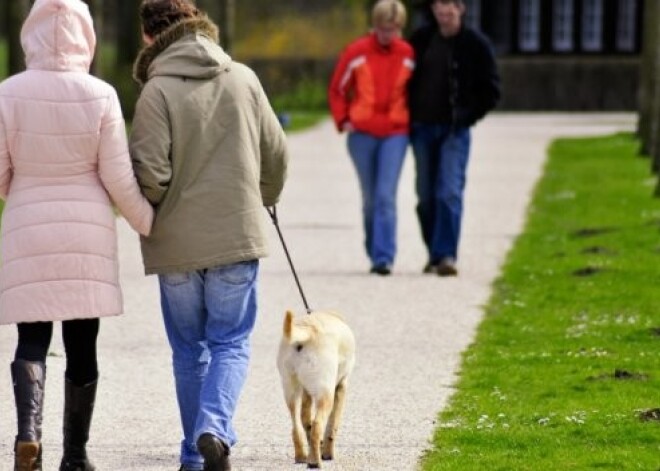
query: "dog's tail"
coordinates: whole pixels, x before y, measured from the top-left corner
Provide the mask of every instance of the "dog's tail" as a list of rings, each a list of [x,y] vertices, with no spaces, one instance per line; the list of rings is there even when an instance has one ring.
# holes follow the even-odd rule
[[[291,339],[293,327],[293,321],[294,315],[292,311],[288,310],[285,315],[284,323],[283,328],[283,334],[286,339]]]

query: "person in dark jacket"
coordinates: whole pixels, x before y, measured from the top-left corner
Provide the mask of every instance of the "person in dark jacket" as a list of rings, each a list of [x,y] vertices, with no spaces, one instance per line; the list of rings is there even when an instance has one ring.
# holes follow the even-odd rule
[[[496,106],[500,96],[499,76],[492,47],[488,39],[478,32],[462,24],[466,6],[462,0],[430,0],[429,5],[434,21],[414,32],[409,40],[415,52],[416,64],[409,86],[411,125],[410,137],[416,164],[416,188],[418,199],[417,211],[424,241],[428,251],[428,260],[423,273],[435,273],[442,276],[454,276],[458,273],[456,265],[463,207],[463,197],[471,139],[470,128]]]

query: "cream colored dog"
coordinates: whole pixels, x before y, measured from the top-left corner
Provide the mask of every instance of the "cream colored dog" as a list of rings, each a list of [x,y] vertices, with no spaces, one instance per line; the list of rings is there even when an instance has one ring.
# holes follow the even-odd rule
[[[283,334],[279,350],[277,362],[283,386],[286,403],[290,412],[292,423],[292,432],[296,463],[308,462],[308,468],[321,468],[321,459],[330,460],[334,458],[334,445],[342,414],[347,386],[347,381],[355,362],[355,341],[353,333],[339,314],[328,312],[314,312],[308,315],[295,317],[291,311],[287,311],[284,321]],[[303,438],[305,430],[310,454],[306,453]],[[321,443],[324,450],[321,455]]]

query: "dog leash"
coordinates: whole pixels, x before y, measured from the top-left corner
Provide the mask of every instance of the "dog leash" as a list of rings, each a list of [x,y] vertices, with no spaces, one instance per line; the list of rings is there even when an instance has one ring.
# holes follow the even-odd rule
[[[295,280],[304,305],[308,314],[312,312],[307,301],[297,274],[284,239],[280,228],[278,220],[276,206],[266,207],[266,208],[271,218],[276,229],[287,259]]]

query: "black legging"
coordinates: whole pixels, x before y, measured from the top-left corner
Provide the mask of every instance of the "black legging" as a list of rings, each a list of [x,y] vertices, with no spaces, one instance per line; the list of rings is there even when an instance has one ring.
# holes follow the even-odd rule
[[[96,344],[100,323],[98,318],[92,319],[71,320],[62,322],[62,334],[66,357],[66,366],[65,377],[76,386],[83,386],[97,380],[98,376],[97,355]],[[18,344],[14,358],[29,361],[37,361],[45,363],[53,332],[53,322],[37,322],[33,323],[18,323]]]

